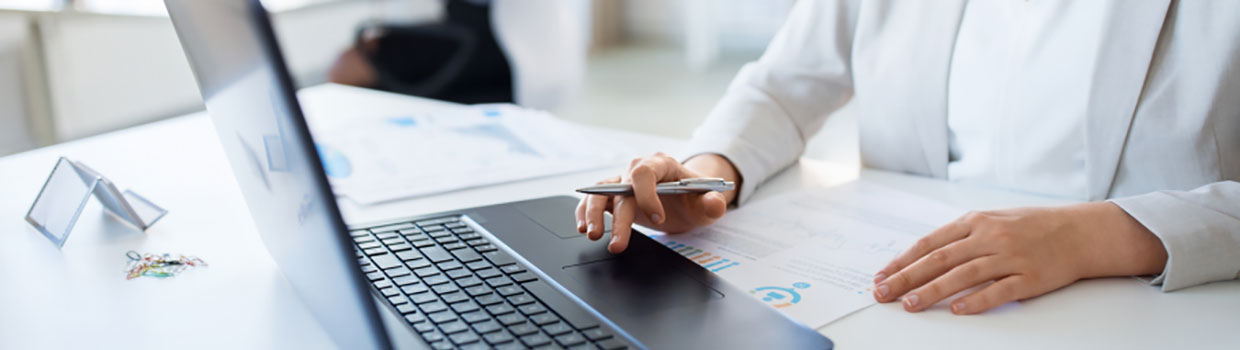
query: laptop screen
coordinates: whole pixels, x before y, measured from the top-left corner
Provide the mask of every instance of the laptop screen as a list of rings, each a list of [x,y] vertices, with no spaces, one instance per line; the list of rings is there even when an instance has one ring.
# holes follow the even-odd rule
[[[296,101],[290,77],[278,48],[269,19],[258,0],[166,0],[166,5],[234,174],[265,246],[304,303],[339,346],[351,348],[384,348],[389,344],[372,298],[355,259],[353,249],[306,124]]]

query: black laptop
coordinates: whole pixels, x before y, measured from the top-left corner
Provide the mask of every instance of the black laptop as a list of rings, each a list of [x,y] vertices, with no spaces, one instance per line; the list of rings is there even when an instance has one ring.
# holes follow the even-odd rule
[[[722,349],[831,349],[830,340],[768,307],[694,263],[641,234],[634,235],[626,253],[614,255],[576,232],[573,211],[577,200],[571,196],[551,197],[353,226],[344,223],[314,145],[268,17],[259,0],[166,0],[167,7],[231,166],[265,246],[314,316],[341,349],[412,348]]]

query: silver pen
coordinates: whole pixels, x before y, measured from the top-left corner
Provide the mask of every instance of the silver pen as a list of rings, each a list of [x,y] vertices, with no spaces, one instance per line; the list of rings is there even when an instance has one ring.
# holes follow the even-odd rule
[[[716,191],[722,192],[731,190],[735,188],[735,183],[719,178],[691,178],[677,181],[660,183],[656,185],[656,194],[678,194],[701,193]],[[617,196],[615,195],[632,195],[634,194],[631,184],[625,183],[617,183],[613,184],[603,184],[576,189],[577,192],[588,194]]]

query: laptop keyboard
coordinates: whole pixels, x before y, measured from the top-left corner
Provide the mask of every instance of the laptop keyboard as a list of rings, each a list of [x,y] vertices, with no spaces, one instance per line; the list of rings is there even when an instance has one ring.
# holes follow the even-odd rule
[[[560,293],[481,234],[476,232],[457,217],[445,217],[353,230],[350,234],[355,243],[360,264],[376,291],[434,348],[560,349],[626,349],[628,344],[601,326],[595,317]]]

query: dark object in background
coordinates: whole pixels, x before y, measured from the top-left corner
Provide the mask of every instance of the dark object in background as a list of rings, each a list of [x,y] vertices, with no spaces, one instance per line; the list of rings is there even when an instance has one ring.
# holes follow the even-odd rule
[[[489,1],[449,0],[446,5],[446,20],[441,23],[410,25],[381,24],[368,26],[360,30],[355,48],[360,51],[373,68],[374,78],[370,87],[387,91],[461,103],[479,103],[514,102],[512,73],[509,64],[492,31]],[[367,39],[365,33],[378,33],[377,38]]]

